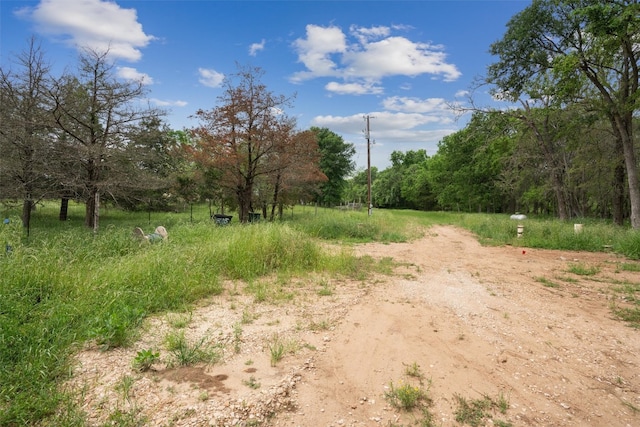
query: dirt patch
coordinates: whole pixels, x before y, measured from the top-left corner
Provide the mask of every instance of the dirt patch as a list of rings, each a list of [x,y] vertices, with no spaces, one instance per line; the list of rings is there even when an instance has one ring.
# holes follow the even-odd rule
[[[104,352],[88,349],[80,353],[72,387],[83,390],[82,404],[94,426],[105,422],[115,411],[126,412],[157,426],[255,425],[272,426],[328,426],[413,425],[416,415],[394,409],[384,397],[391,383],[405,382],[407,365],[418,366],[427,381],[436,425],[455,426],[456,397],[507,396],[510,408],[499,418],[516,426],[640,426],[640,332],[613,318],[610,309],[615,297],[612,288],[623,283],[640,283],[640,274],[619,269],[624,260],[613,254],[538,250],[513,247],[482,247],[471,234],[456,228],[439,226],[429,229],[425,237],[411,243],[358,245],[355,253],[379,258],[390,257],[401,264],[393,276],[377,276],[364,283],[322,278],[327,292],[319,293],[317,285],[292,280],[282,285],[292,296],[275,303],[259,303],[238,293],[212,298],[191,313],[167,315],[149,320],[146,334],[133,348]],[[171,355],[163,349],[163,337],[180,326],[170,316],[189,316],[184,329],[192,340],[205,340],[220,348],[222,360],[216,364],[169,370]],[[155,371],[137,373],[130,368],[138,350],[156,348],[162,353]],[[286,351],[282,360],[272,363],[273,343],[281,343]],[[579,275],[569,272],[574,264],[595,269],[594,275]],[[129,391],[123,392],[123,378],[131,377]]]
[[[157,376],[160,380],[164,380],[181,384],[186,383],[192,385],[193,387],[216,392],[228,394],[231,390],[226,387],[224,381],[228,379],[228,375],[224,374],[212,375],[207,374],[204,367],[200,366],[195,367],[187,366],[173,369],[166,369],[158,372]]]

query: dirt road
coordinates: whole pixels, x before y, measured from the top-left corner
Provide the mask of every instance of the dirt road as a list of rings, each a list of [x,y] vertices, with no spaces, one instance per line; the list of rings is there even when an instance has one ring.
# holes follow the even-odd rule
[[[610,306],[616,296],[611,287],[640,282],[639,273],[620,270],[620,264],[628,261],[608,253],[599,254],[481,246],[471,234],[457,228],[440,226],[429,229],[424,237],[411,243],[358,245],[355,252],[377,258],[390,257],[402,264],[393,275],[376,277],[365,283],[330,282],[325,297],[301,283],[286,284],[297,291],[294,299],[274,304],[261,304],[236,294],[216,297],[190,315],[187,331],[193,337],[207,336],[225,344],[224,360],[212,366],[169,369],[159,364],[154,371],[139,374],[131,372],[131,361],[140,348],[162,348],[162,336],[176,324],[165,316],[150,323],[148,332],[134,348],[101,353],[92,349],[80,353],[73,387],[86,389],[82,405],[97,425],[118,410],[144,420],[146,425],[380,426],[411,425],[422,416],[395,409],[384,396],[391,385],[416,380],[407,377],[408,367],[418,367],[432,402],[430,410],[437,425],[454,427],[458,398],[506,397],[510,406],[505,414],[495,414],[495,419],[516,426],[640,426],[640,332],[612,318]],[[277,339],[293,350],[274,366],[270,362],[270,350]],[[126,375],[133,378],[129,399],[125,399],[118,385]],[[572,264],[594,269],[596,275],[580,275],[569,272]],[[170,356],[163,352],[164,363]]]

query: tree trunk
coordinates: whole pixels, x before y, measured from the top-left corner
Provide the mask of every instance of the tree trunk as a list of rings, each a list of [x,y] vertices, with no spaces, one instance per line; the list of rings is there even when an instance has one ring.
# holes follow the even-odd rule
[[[625,163],[629,190],[629,196],[631,211],[630,215],[631,225],[634,229],[640,229],[640,178],[638,174],[638,169],[632,135],[630,123],[628,131],[623,133],[623,139],[622,143],[624,152]]]
[[[22,222],[23,228],[29,230],[30,226],[31,213],[33,208],[33,202],[30,197],[28,197],[23,201],[22,216]]]
[[[59,214],[59,221],[66,221],[68,218],[68,212],[69,198],[66,197],[62,197],[61,200]]]
[[[564,192],[564,174],[561,172],[556,172],[552,172],[553,177],[552,178],[554,193],[556,197],[558,216],[559,220],[565,220],[568,218],[567,211],[567,207],[566,198]]]
[[[238,206],[239,220],[242,224],[248,221],[249,214],[251,206],[252,196],[252,185],[246,185],[243,187],[238,188],[236,192],[238,200]]]
[[[621,159],[622,161],[616,165],[614,172],[614,176],[612,200],[612,212],[613,222],[617,225],[623,225],[624,221],[624,205],[625,193],[624,195],[625,187],[625,167],[623,159]]]
[[[271,214],[270,221],[274,221],[275,217],[275,208],[278,204],[278,201],[280,189],[280,180],[281,176],[279,172],[278,174],[275,181],[273,193],[272,204],[272,209]]]
[[[85,226],[94,230],[96,232],[98,228],[99,216],[99,207],[100,197],[98,188],[93,188],[91,191],[89,196],[86,201],[85,222]]]

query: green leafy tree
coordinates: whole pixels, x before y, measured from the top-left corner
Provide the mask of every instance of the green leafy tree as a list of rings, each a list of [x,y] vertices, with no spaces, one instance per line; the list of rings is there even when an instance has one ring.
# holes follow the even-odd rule
[[[130,185],[123,185],[118,190],[112,192],[112,196],[120,205],[130,209],[167,210],[171,202],[167,192],[184,168],[183,164],[184,160],[180,155],[181,142],[185,132],[171,130],[158,116],[140,120],[140,123],[133,127],[127,136],[128,142],[124,147],[125,157],[125,162],[121,167],[122,172],[129,178]]]
[[[406,152],[394,151],[390,154],[391,166],[378,174],[375,182],[372,186],[373,199],[375,206],[391,208],[404,208],[415,207],[412,202],[407,199],[407,193],[410,192],[414,197],[421,192],[420,188],[412,188],[412,186],[424,185],[428,189],[428,184],[424,181],[420,184],[414,180],[409,186],[408,179],[415,178],[408,175],[409,170],[415,171],[419,169],[419,165],[426,163],[428,157],[425,150],[421,149],[416,151],[412,150]]]
[[[491,46],[491,53],[500,59],[488,69],[488,81],[496,86],[498,93],[511,99],[517,99],[526,92],[528,83],[549,72],[553,73],[555,89],[562,97],[594,94],[582,99],[592,110],[597,111],[609,122],[624,161],[629,196],[631,225],[635,228],[640,228],[640,177],[638,173],[637,142],[634,138],[634,115],[640,107],[640,3],[636,0],[613,0],[605,2],[598,0],[534,0],[530,5],[511,19],[503,38]]]
[[[437,206],[437,201],[435,195],[432,190],[429,180],[429,163],[430,159],[425,159],[424,161],[412,164],[406,168],[404,178],[401,187],[401,193],[403,198],[406,202],[408,207],[420,210],[434,210]]]
[[[358,203],[366,205],[368,197],[368,174],[366,169],[365,169],[358,172],[352,177],[347,180],[344,192],[344,201],[351,203]],[[371,170],[371,177],[372,183],[375,183],[378,175],[378,168],[372,165]]]
[[[319,202],[325,205],[334,205],[338,204],[343,200],[347,177],[355,170],[355,164],[352,159],[355,153],[355,148],[353,144],[345,143],[342,137],[326,128],[311,127],[311,131],[316,133],[321,156],[320,159],[320,169],[328,179],[320,187],[321,192],[318,198]]]
[[[475,113],[466,128],[447,136],[440,142],[438,151],[429,161],[429,169],[430,182],[439,204],[443,208],[467,211],[499,211],[504,210],[507,198],[502,188],[498,185],[504,159],[508,157],[510,148],[508,144],[504,144],[501,128],[488,125],[497,117],[493,114]]]

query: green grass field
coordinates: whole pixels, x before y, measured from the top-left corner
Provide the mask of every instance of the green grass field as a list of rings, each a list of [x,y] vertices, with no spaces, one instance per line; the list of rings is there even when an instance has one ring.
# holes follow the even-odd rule
[[[57,426],[85,426],[85,417],[59,386],[70,375],[69,356],[90,339],[105,349],[128,345],[135,337],[142,320],[149,315],[170,310],[185,310],[199,299],[224,292],[225,280],[249,282],[271,274],[298,276],[320,272],[362,280],[377,267],[374,260],[355,257],[349,249],[350,244],[369,241],[404,242],[423,236],[425,227],[435,224],[453,224],[472,230],[484,244],[595,251],[612,250],[633,259],[640,259],[640,232],[593,221],[584,221],[584,232],[576,234],[571,223],[545,219],[524,220],[525,230],[522,239],[516,236],[516,223],[505,215],[462,214],[375,210],[370,218],[365,211],[356,212],[297,206],[286,211],[282,221],[218,226],[210,220],[207,206],[196,206],[179,213],[127,213],[112,208],[101,211],[100,228],[96,234],[83,227],[84,206],[71,205],[69,220],[63,223],[58,221],[57,203],[48,203],[34,211],[28,237],[21,226],[18,211],[7,209],[0,211],[1,216],[10,220],[0,224],[0,241],[5,249],[0,254],[0,426],[46,425]],[[137,226],[150,233],[157,225],[163,225],[169,230],[169,240],[158,244],[143,243],[132,236],[132,229]],[[329,253],[322,249],[322,241],[338,242],[345,249]]]

